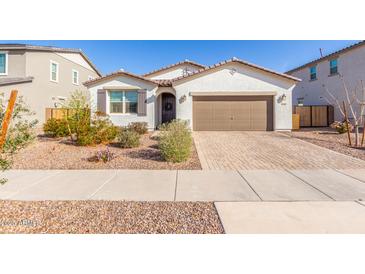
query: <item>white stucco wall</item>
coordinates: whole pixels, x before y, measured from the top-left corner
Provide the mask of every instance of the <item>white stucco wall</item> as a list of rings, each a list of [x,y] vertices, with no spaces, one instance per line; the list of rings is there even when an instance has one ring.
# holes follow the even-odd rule
[[[200,69],[200,67],[198,67],[191,65],[187,64],[183,64],[158,72],[157,72],[148,76],[147,77],[147,78],[154,79],[171,79],[183,76],[183,73],[184,69],[188,69],[190,72],[194,72]]]
[[[345,100],[345,94],[342,82],[338,75],[333,76],[329,76],[329,59],[327,59],[317,63],[317,80],[311,81],[310,78],[309,69],[312,65],[306,67],[292,73],[290,74],[303,80],[293,89],[293,105],[297,105],[297,99],[302,97],[304,100],[304,105],[317,105],[328,104],[325,98],[329,98],[330,97],[323,87],[323,85],[327,86],[329,91],[341,101]],[[354,90],[357,86],[358,96],[361,100],[360,83],[361,79],[365,85],[365,45],[360,47],[359,47],[338,55],[338,72],[342,75],[350,90]],[[342,120],[342,116],[337,107],[334,103],[335,109],[335,120]]]
[[[182,80],[174,84],[177,102],[176,109],[176,117],[179,119],[187,120],[192,128],[192,96],[189,95],[190,92],[252,92],[275,92],[278,94],[274,98],[274,104],[273,108],[274,114],[274,130],[291,130],[292,126],[292,90],[297,82],[284,78],[239,64],[227,64],[205,73]],[[279,97],[286,94],[286,104],[279,102]],[[185,94],[186,100],[180,103],[179,100]],[[235,73],[232,73],[232,69],[235,69]]]
[[[106,87],[120,87],[120,91],[127,87],[135,87],[139,89],[146,89],[147,93],[147,116],[139,116],[136,114],[117,114],[109,112],[109,93],[107,96],[107,113],[110,117],[111,121],[118,126],[126,126],[132,122],[148,122],[148,128],[152,131],[155,127],[155,103],[156,99],[155,96],[157,88],[156,84],[151,84],[145,81],[131,78],[131,77],[120,76],[111,80],[107,80],[98,83],[89,87],[89,90],[92,103],[92,110],[96,112],[97,100],[97,90]]]

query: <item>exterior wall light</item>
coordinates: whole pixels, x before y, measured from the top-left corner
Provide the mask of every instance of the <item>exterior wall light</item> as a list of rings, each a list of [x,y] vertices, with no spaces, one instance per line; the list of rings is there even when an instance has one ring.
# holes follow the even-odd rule
[[[287,100],[287,96],[284,94],[282,94],[280,98],[280,101],[282,105],[285,105]]]
[[[183,95],[179,98],[179,103],[181,104],[186,101],[186,95],[185,94]]]

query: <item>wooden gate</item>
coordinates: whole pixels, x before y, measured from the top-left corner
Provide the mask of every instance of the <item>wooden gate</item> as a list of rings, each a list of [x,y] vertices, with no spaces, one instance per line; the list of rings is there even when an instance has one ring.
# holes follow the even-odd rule
[[[52,118],[57,119],[62,119],[71,115],[73,110],[72,109],[62,108],[46,108],[45,114],[46,118],[46,121]]]
[[[333,106],[329,105],[323,105],[319,106],[294,106],[294,114],[299,114],[300,116],[300,127],[326,127],[333,123],[334,119],[334,111]]]

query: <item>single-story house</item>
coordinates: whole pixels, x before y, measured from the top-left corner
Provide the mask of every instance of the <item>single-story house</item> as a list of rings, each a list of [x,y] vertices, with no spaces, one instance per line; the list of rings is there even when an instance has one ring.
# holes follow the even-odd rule
[[[115,125],[124,126],[132,122],[147,122],[150,130],[157,128],[161,124],[176,119],[186,120],[191,128],[196,131],[203,130],[256,130],[269,131],[292,130],[292,91],[299,79],[295,77],[270,70],[238,59],[233,57],[232,59],[208,67],[186,60],[154,71],[143,75],[136,75],[122,70],[84,83],[90,93],[93,109],[107,113]]]

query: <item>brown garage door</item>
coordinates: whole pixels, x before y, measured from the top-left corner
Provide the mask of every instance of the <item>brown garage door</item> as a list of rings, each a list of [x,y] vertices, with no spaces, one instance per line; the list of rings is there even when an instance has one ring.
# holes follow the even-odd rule
[[[221,130],[255,130],[260,131],[273,130],[273,96],[193,96],[193,129],[198,131]]]

